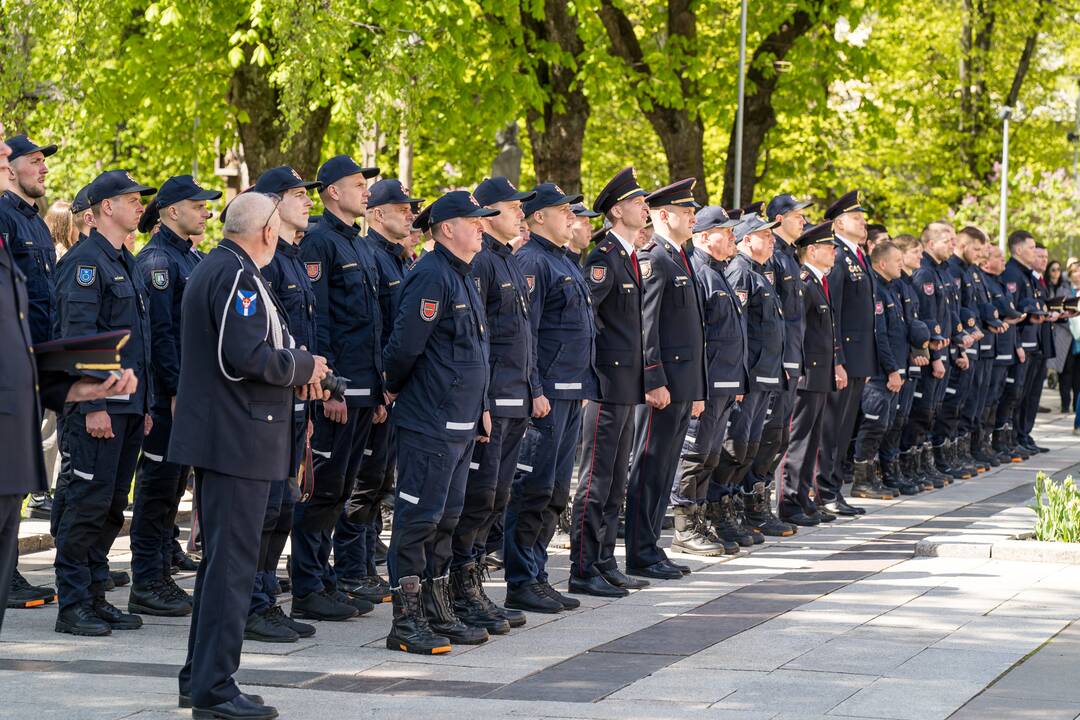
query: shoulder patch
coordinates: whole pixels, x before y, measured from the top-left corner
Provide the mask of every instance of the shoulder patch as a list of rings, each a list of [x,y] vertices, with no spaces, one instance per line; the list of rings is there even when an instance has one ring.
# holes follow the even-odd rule
[[[746,305],[748,298],[748,291],[744,290],[736,290],[735,293],[739,300],[741,305]]]
[[[650,241],[641,248],[640,248],[639,252],[647,252],[653,250],[657,245],[656,240],[650,240]]]
[[[439,304],[438,300],[421,299],[420,314],[421,319],[427,322],[431,322],[435,320],[438,314]]]
[[[322,262],[306,262],[305,267],[309,280],[314,281],[321,279],[322,273]]]
[[[875,301],[875,315],[882,315],[884,312],[883,303],[880,301]]]
[[[1006,285],[1008,292],[1012,293],[1016,293],[1017,289],[1017,282],[1007,282]]]
[[[525,279],[527,284],[528,291],[531,295],[535,288],[535,275],[525,275]]]
[[[248,317],[252,316],[256,313],[258,294],[256,291],[249,291],[237,290],[235,305],[235,309],[238,314],[243,317]]]
[[[775,276],[773,270],[767,270],[762,273],[771,285],[775,285]]]
[[[933,295],[935,290],[933,282],[926,282],[922,285],[924,294],[929,295]]]
[[[154,288],[160,290],[164,290],[168,288],[169,282],[169,274],[167,269],[154,269],[151,273],[151,283]]]
[[[81,265],[77,267],[76,281],[80,286],[89,287],[95,282],[97,270],[96,266],[88,265]]]
[[[639,268],[642,279],[651,277],[652,273],[652,269],[651,260],[647,259],[639,259]]]
[[[607,273],[607,267],[603,265],[594,265],[590,267],[589,277],[592,282],[597,284],[601,283],[605,280]]]

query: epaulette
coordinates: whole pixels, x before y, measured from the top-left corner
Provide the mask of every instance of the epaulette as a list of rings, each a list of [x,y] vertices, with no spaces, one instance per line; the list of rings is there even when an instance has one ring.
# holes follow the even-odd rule
[[[643,251],[650,251],[656,248],[657,244],[655,240],[651,240],[640,249]]]
[[[610,252],[616,248],[616,244],[612,239],[607,239],[599,244],[597,247],[603,252],[607,253]]]

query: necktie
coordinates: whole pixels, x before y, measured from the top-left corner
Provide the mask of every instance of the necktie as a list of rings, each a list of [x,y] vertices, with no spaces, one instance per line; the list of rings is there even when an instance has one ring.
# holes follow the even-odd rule
[[[821,279],[822,285],[824,292],[826,298],[828,302],[832,302],[831,301],[827,277],[823,275]]]
[[[689,265],[686,254],[680,245],[678,248],[683,261],[688,272],[689,270]]]
[[[858,260],[863,269],[866,270],[867,266],[865,261],[865,257],[861,247],[857,247],[857,254]]]
[[[640,285],[641,280],[639,263],[637,255],[636,251],[632,251],[630,255],[635,276],[636,281]]]

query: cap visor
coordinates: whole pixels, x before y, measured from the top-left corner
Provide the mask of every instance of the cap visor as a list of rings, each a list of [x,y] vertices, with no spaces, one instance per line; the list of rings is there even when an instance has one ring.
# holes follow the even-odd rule
[[[213,190],[209,190],[203,189],[187,199],[191,200],[200,201],[214,200],[218,199],[222,196],[222,192]]]
[[[580,211],[574,213],[580,217],[593,218],[600,217],[602,214],[591,210],[587,208],[584,208]]]
[[[551,204],[552,206],[566,204],[568,203],[571,204],[582,202],[584,196],[580,194],[574,195],[565,195],[557,202]]]
[[[381,171],[379,167],[362,167],[359,172],[365,179],[369,179],[375,177],[379,175]]]
[[[504,199],[504,201],[517,201],[526,202],[535,198],[537,193],[534,191],[520,191]]]
[[[306,189],[312,189],[321,190],[322,186],[322,183],[317,181],[305,181],[292,187],[303,187]]]
[[[42,146],[38,147],[36,151],[42,152],[45,157],[53,156],[58,150],[58,146],[55,144],[49,144],[51,145]]]
[[[486,217],[495,216],[501,214],[501,211],[492,209],[490,208],[478,207],[471,212],[459,217]]]

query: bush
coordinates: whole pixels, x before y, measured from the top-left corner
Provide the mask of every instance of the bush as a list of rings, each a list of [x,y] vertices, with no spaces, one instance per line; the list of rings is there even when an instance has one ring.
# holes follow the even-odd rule
[[[1035,532],[1036,539],[1041,541],[1080,542],[1080,491],[1070,475],[1060,484],[1041,471],[1035,479],[1035,503],[1030,506],[1036,513]]]

